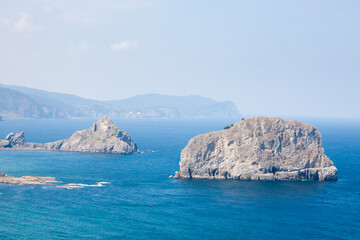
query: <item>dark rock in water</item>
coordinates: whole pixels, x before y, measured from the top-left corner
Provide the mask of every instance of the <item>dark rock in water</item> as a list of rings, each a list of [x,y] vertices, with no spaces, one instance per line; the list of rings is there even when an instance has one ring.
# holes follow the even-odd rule
[[[230,128],[225,130],[198,135],[190,140],[188,144],[181,152],[180,171],[175,174],[176,178],[230,179],[249,180],[321,180],[333,181],[337,180],[337,170],[333,163],[324,153],[321,143],[321,136],[317,129],[311,126],[295,120],[287,121],[274,117],[257,117],[240,121]]]
[[[6,148],[20,150],[54,150],[63,151],[86,152],[96,152],[122,154],[129,154],[139,152],[139,150],[136,144],[129,134],[121,130],[107,117],[103,117],[93,124],[93,126],[85,130],[75,132],[70,138],[53,142],[45,143],[46,144],[25,142],[24,133],[23,131],[16,134],[10,133],[5,140],[0,141],[0,148]]]

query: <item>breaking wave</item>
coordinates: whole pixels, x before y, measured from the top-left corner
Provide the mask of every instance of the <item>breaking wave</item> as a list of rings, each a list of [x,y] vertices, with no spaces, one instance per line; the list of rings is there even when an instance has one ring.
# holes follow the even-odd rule
[[[56,186],[59,187],[69,189],[83,188],[86,187],[102,187],[108,184],[112,184],[109,182],[98,182],[95,184],[90,184],[74,183],[70,183],[68,184]]]

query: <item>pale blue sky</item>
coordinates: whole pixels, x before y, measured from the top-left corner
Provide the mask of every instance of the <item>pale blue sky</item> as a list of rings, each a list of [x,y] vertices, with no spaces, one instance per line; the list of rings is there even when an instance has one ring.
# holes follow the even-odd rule
[[[72,94],[94,99],[120,99],[144,93],[157,93],[173,95],[199,95],[219,100],[232,100],[238,107],[240,112],[247,115],[274,115],[360,118],[360,66],[360,1],[333,0],[287,1],[246,1],[176,0],[70,1],[14,1],[0,1],[0,83],[19,85]]]

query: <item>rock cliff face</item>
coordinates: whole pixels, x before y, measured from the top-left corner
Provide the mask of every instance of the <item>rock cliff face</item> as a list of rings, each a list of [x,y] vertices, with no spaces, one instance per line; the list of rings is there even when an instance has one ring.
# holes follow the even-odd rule
[[[139,152],[138,148],[136,144],[129,134],[121,130],[107,117],[102,117],[88,129],[75,132],[70,138],[53,142],[45,143],[46,144],[25,142],[24,132],[22,131],[16,134],[10,133],[5,140],[0,140],[0,149],[3,148],[19,150],[54,150],[63,151],[86,152],[96,152],[120,154],[129,154]]]
[[[25,140],[24,131],[20,131],[20,132],[15,134],[13,133],[9,133],[5,139],[5,140],[10,141],[8,142],[12,145],[17,145],[21,144],[20,145],[24,144]]]
[[[321,136],[317,129],[311,126],[295,120],[287,121],[274,117],[256,117],[237,122],[234,126],[229,129],[199,135],[191,139],[188,144],[181,152],[180,171],[175,174],[176,178],[230,179],[249,180],[321,180],[333,181],[337,180],[337,170],[333,163],[324,153],[321,143]]]
[[[118,128],[108,117],[103,117],[95,123],[88,129],[80,131],[75,132],[70,138],[63,140],[48,143],[44,144],[44,148],[51,150],[73,151],[84,152],[101,152],[108,153],[127,154],[137,152],[139,151],[138,148],[133,139],[131,139],[130,135],[123,131]]]

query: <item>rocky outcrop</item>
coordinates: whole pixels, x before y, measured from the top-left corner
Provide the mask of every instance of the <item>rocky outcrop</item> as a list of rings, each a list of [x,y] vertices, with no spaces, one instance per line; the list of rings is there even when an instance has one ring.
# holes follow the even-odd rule
[[[12,133],[10,133],[6,136],[5,140],[1,140],[0,138],[0,149],[5,148],[9,148],[14,147],[19,145],[23,146],[25,142],[25,140],[24,131],[20,131],[20,132],[16,134]]]
[[[27,185],[48,185],[54,182],[57,182],[57,179],[52,177],[48,177],[32,176],[28,176],[16,177],[8,176],[2,173],[0,173],[0,183],[5,184]]]
[[[232,127],[225,130],[198,135],[190,140],[188,144],[181,152],[180,171],[175,174],[176,178],[228,179],[251,180],[323,180],[332,181],[337,180],[337,170],[333,163],[324,153],[321,143],[321,136],[315,127],[300,122],[295,120],[287,121],[274,117],[255,117],[238,122]]]
[[[0,149],[3,148],[9,148],[11,146],[9,141],[7,140],[0,140]]]
[[[8,142],[12,145],[23,145],[25,141],[25,138],[24,131],[21,131],[15,134],[13,133],[9,133],[5,139],[5,140],[10,141]]]
[[[70,138],[53,142],[45,143],[37,143],[25,142],[24,132],[22,131],[16,134],[10,133],[5,140],[0,141],[0,148],[4,148],[18,150],[52,150],[63,151],[86,152],[96,152],[120,154],[129,154],[139,152],[138,148],[136,144],[129,134],[121,130],[107,117],[104,117],[100,119],[89,128],[84,130],[75,132]]]

